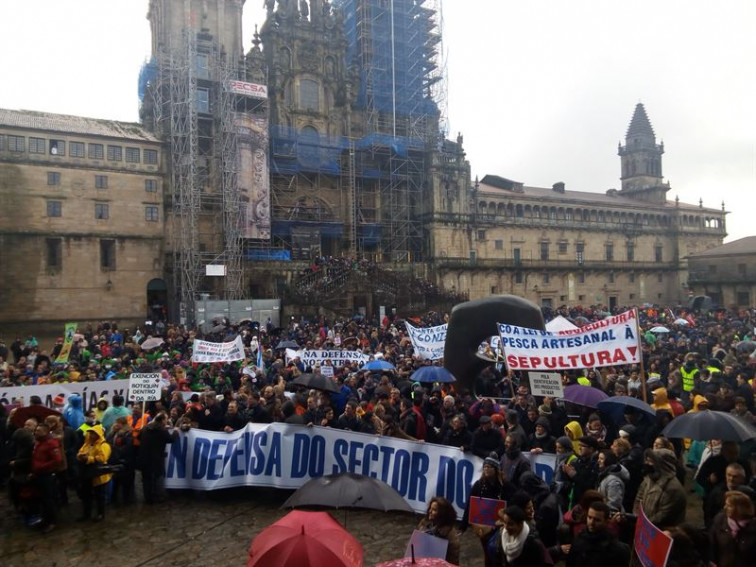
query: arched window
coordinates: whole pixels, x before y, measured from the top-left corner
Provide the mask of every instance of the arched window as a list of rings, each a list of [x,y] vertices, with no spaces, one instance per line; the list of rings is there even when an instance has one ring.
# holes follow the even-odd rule
[[[317,81],[309,79],[300,79],[299,84],[299,108],[305,110],[319,110],[320,105],[319,104],[319,85]]]

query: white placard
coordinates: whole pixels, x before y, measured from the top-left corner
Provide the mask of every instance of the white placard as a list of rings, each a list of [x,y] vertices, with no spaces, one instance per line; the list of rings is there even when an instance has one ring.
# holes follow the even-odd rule
[[[562,398],[564,394],[562,378],[560,373],[528,372],[532,396],[545,396]]]
[[[129,401],[137,402],[154,401],[161,399],[162,381],[160,373],[132,373],[129,378]]]

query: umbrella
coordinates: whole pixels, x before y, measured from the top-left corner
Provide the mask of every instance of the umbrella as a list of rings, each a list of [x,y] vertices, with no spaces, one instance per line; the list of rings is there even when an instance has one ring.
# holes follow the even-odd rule
[[[423,366],[414,371],[409,378],[413,381],[422,382],[435,382],[448,383],[456,381],[456,379],[447,368],[439,366],[432,365],[430,366]]]
[[[586,317],[580,316],[578,316],[571,320],[576,326],[581,327],[582,327],[589,324],[591,322]]]
[[[666,327],[662,326],[655,326],[650,329],[650,332],[655,333],[669,333],[670,331]]]
[[[338,474],[324,476],[312,479],[299,488],[283,505],[283,507],[314,506],[326,506],[336,508],[364,508],[384,511],[395,510],[412,512],[412,508],[397,491],[387,484],[376,478],[347,472]]]
[[[224,332],[226,329],[226,325],[224,324],[220,324],[213,326],[209,331],[209,333],[213,334],[220,333]]]
[[[319,373],[306,373],[299,376],[292,381],[293,384],[328,392],[336,393],[340,393],[340,386],[331,379],[331,378]]]
[[[28,419],[33,418],[40,422],[44,421],[45,418],[50,415],[61,416],[60,412],[43,405],[32,405],[19,408],[17,408],[11,417],[11,423],[18,428],[22,428]]]
[[[682,415],[673,419],[663,430],[662,434],[669,438],[687,438],[697,440],[705,440],[720,439],[724,441],[731,441],[742,442],[756,438],[756,429],[741,419],[726,412],[703,410]]]
[[[359,542],[326,512],[309,512],[294,510],[258,534],[254,539],[250,547],[247,567],[361,567],[363,563],[363,550]]]
[[[687,326],[691,323],[689,321],[683,318],[676,318],[673,323],[676,325],[683,326]]]
[[[139,346],[144,350],[150,350],[158,347],[164,344],[164,340],[159,337],[150,337],[143,341],[143,343]]]
[[[362,370],[376,371],[389,370],[393,370],[395,369],[394,365],[384,360],[372,360],[365,364],[362,368]]]
[[[639,399],[628,396],[617,396],[610,397],[598,403],[597,408],[610,416],[617,424],[625,424],[624,413],[626,408],[630,407],[654,418],[657,412],[648,404]]]
[[[749,340],[745,340],[737,343],[735,347],[738,353],[752,353],[756,348],[756,342]]]
[[[596,408],[598,403],[610,397],[603,391],[593,387],[576,384],[575,385],[567,386],[564,390],[564,395],[563,399],[578,405],[583,405],[589,407]]]
[[[453,567],[453,564],[446,561],[440,558],[433,558],[429,557],[421,558],[406,557],[403,558],[391,560],[377,564],[376,567],[448,567],[446,566]]]
[[[275,350],[280,350],[289,348],[290,349],[299,349],[299,344],[294,341],[290,340],[284,340],[280,342],[279,342],[277,346],[276,345]]]

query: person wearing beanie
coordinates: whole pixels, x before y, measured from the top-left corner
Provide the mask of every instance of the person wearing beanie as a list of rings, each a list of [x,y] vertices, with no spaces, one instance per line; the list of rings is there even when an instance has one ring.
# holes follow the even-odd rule
[[[555,453],[555,438],[550,433],[550,423],[548,418],[541,416],[536,421],[535,430],[530,439],[530,451],[532,454],[547,453]]]

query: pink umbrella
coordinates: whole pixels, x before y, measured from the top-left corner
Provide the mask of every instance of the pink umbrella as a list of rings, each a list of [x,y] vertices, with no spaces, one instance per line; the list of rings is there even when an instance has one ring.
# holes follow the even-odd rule
[[[387,561],[379,564],[375,567],[452,567],[454,565],[440,558],[402,558]]]

